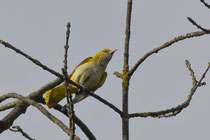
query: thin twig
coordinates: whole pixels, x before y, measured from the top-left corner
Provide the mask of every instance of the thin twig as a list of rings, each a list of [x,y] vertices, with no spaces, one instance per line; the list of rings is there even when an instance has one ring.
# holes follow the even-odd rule
[[[196,78],[195,74],[191,67],[191,65],[187,59],[185,62],[186,66],[188,69],[190,73],[190,75],[192,78],[192,85],[195,86],[197,86],[195,85],[199,82],[196,80]]]
[[[204,0],[200,0],[206,7],[210,9],[210,5],[205,2]]]
[[[190,72],[190,74],[192,78],[193,87],[191,89],[188,96],[187,97],[186,101],[179,105],[173,108],[160,111],[156,112],[149,112],[137,113],[133,113],[129,115],[130,118],[137,117],[155,117],[153,118],[169,117],[174,116],[181,112],[182,110],[188,106],[189,106],[191,99],[198,87],[202,86],[201,84],[203,79],[204,79],[206,74],[210,68],[210,64],[209,62],[208,66],[198,82],[194,81],[197,79],[193,77],[194,73],[192,70],[191,72],[192,68],[190,67],[190,63],[186,61],[186,66]]]
[[[39,66],[45,70],[46,70],[51,73],[62,79],[63,79],[63,75],[51,69],[45,65],[44,65],[39,61],[38,60],[33,58],[27,54],[16,48],[7,42],[6,42],[2,40],[0,40],[0,43],[4,45],[6,47],[11,49],[25,57],[31,61],[35,64]]]
[[[66,39],[66,43],[64,47],[65,51],[64,56],[64,68],[62,69],[64,77],[65,83],[66,96],[67,102],[67,106],[69,121],[69,127],[72,131],[73,135],[72,134],[71,140],[74,140],[75,130],[74,115],[74,107],[72,103],[72,96],[70,92],[69,81],[67,69],[68,69],[67,64],[68,50],[69,46],[68,44],[70,33],[70,27],[71,27],[70,23],[67,24]]]
[[[130,31],[131,25],[131,21],[132,5],[132,0],[127,0],[127,9],[126,22],[125,33],[125,37],[124,52],[124,66],[128,66],[129,64],[129,45],[130,37],[131,29]]]
[[[203,82],[199,83],[197,80],[195,76],[194,72],[191,67],[191,65],[187,59],[185,62],[186,66],[190,72],[190,74],[192,78],[192,85],[195,86],[197,85],[195,84],[199,84],[198,83],[200,84],[198,86],[202,86],[206,85],[206,82]]]
[[[119,78],[123,79],[123,78],[122,74],[118,72],[114,72],[113,74]]]
[[[180,110],[166,114],[163,114],[159,116],[155,117],[158,118],[168,118],[174,116],[175,116],[181,112],[181,110]]]
[[[200,29],[208,34],[210,33],[210,31],[209,30],[202,27],[202,26],[197,24],[192,18],[188,17],[187,18],[188,20],[199,29]]]
[[[85,124],[74,114],[74,120],[76,124],[77,124],[87,137],[88,139],[92,140],[96,140],[95,136],[93,134]],[[64,107],[58,104],[53,108],[56,110],[62,113],[66,116],[68,117],[68,115],[67,110],[63,110],[62,108]]]
[[[78,88],[86,91],[84,92],[93,97],[94,97],[94,98],[108,106],[115,111],[121,116],[122,116],[122,111],[121,111],[115,106],[106,100],[97,95],[92,92],[91,92],[85,88],[85,89],[81,86],[76,84],[74,85],[78,87],[76,88]]]
[[[9,130],[13,132],[19,132],[26,138],[30,140],[36,140],[32,138],[28,135],[28,134],[21,129],[20,126],[12,126]]]
[[[88,94],[101,102],[108,106],[116,112],[121,116],[123,115],[123,112],[121,111],[115,106],[106,100],[95,94],[90,92],[87,92]]]
[[[148,52],[142,57],[138,60],[136,64],[132,67],[128,74],[128,75],[130,78],[137,69],[147,58],[153,54],[157,53],[161,50],[171,46],[171,45],[175,43],[183,40],[189,38],[198,37],[204,35],[208,34],[207,33],[203,31],[199,31],[195,32],[191,32],[184,35],[179,35],[181,36],[176,37],[173,39],[154,49]],[[210,31],[210,29],[207,30]]]

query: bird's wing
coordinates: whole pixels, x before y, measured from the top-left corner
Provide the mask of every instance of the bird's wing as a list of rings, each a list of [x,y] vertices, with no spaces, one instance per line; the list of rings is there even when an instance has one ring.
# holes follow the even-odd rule
[[[97,86],[97,89],[101,87],[104,83],[107,77],[107,72],[104,72],[103,75],[102,75],[100,80]]]
[[[92,58],[93,57],[87,57],[87,58],[82,61],[82,62],[78,64],[71,74],[70,77],[71,77],[73,73],[74,73],[76,68],[77,68],[81,65],[87,63],[85,62],[89,62]]]
[[[73,100],[72,101],[73,104],[75,104],[86,98],[88,95],[86,92],[80,92],[82,93],[77,93]],[[95,87],[97,87],[94,91],[99,88],[103,85],[107,77],[107,72],[104,72],[103,75],[102,75],[100,80],[97,86]]]

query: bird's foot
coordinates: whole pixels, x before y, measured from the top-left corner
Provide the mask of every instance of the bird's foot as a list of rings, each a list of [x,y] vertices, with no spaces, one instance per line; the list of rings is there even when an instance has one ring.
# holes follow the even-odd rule
[[[86,91],[86,93],[91,94],[89,95],[94,94],[94,91],[90,91],[83,85],[79,85],[83,88],[81,89],[80,89],[78,93],[82,93],[82,92]]]
[[[89,91],[89,94],[92,95],[94,94],[94,91]]]
[[[61,111],[66,111],[67,109],[67,105],[66,103],[63,107],[62,105]]]
[[[79,85],[83,88],[79,90],[79,93],[84,92],[82,91],[87,91],[88,89],[83,85]]]

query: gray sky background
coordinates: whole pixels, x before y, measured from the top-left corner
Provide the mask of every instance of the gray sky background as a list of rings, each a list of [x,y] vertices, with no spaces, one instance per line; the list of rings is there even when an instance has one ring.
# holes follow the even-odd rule
[[[118,49],[107,68],[108,77],[103,87],[95,92],[121,109],[121,80],[115,77],[112,73],[116,71],[122,72],[124,40],[126,1],[118,0],[65,0],[61,1],[51,0],[40,1],[42,0],[32,1],[25,0],[17,1],[8,0],[6,1],[1,1],[0,10],[0,39],[10,42],[13,45],[55,70],[60,72],[63,65],[63,57],[65,38],[66,25],[69,20],[72,24],[70,42],[69,65],[69,72],[71,72],[77,64],[85,58],[93,55],[105,48]],[[209,44],[210,38],[209,34],[201,37],[185,40],[175,44],[169,48],[163,50],[147,59],[134,74],[130,84],[129,103],[129,113],[151,111],[157,111],[177,106],[185,100],[192,86],[191,78],[185,64],[187,58],[191,63],[197,78],[199,78],[206,68],[210,58],[209,56],[210,48]],[[203,6],[200,0],[160,0],[156,1],[140,0],[134,0],[133,4],[132,27],[130,45],[130,68],[134,65],[139,58],[152,49],[159,46],[177,36],[194,31],[199,30],[186,19],[188,15],[204,27],[210,28],[210,10]],[[130,139],[133,140],[141,139],[148,140],[158,139],[165,140],[189,139],[193,140],[210,138],[210,122],[209,124],[210,113],[209,109],[210,103],[210,71],[206,76],[207,85],[198,89],[189,107],[185,109],[178,115],[174,117],[165,119],[143,118],[130,119]],[[25,96],[49,82],[56,78],[55,77],[14,52],[0,45],[0,94],[11,92],[15,92]],[[121,120],[118,114],[103,104],[91,97],[75,105],[75,111],[78,116],[89,128],[98,140],[117,140],[121,139]],[[68,139],[68,137],[58,126],[54,124],[33,107],[29,107],[25,115],[23,115],[14,122],[14,125],[19,125],[32,137],[38,140],[54,139]],[[1,140],[25,139],[20,134],[6,131],[0,135]],[[68,125],[68,118],[52,109],[48,110]],[[83,140],[87,139],[78,127],[75,133]],[[0,120],[9,111],[0,114]]]

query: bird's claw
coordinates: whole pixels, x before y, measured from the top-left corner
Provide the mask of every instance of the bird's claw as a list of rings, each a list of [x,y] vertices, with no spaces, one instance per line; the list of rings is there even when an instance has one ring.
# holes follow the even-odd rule
[[[83,88],[81,89],[80,89],[79,93],[82,93],[84,91],[88,91],[90,95],[91,94],[94,94],[94,91],[90,91],[83,85],[79,85]]]
[[[94,91],[89,91],[89,95],[90,93],[91,95],[94,94]]]
[[[88,89],[83,85],[79,85],[83,88],[81,89],[80,90],[79,92],[86,91]]]
[[[67,104],[63,106],[62,105],[61,111],[66,111],[67,109]]]

